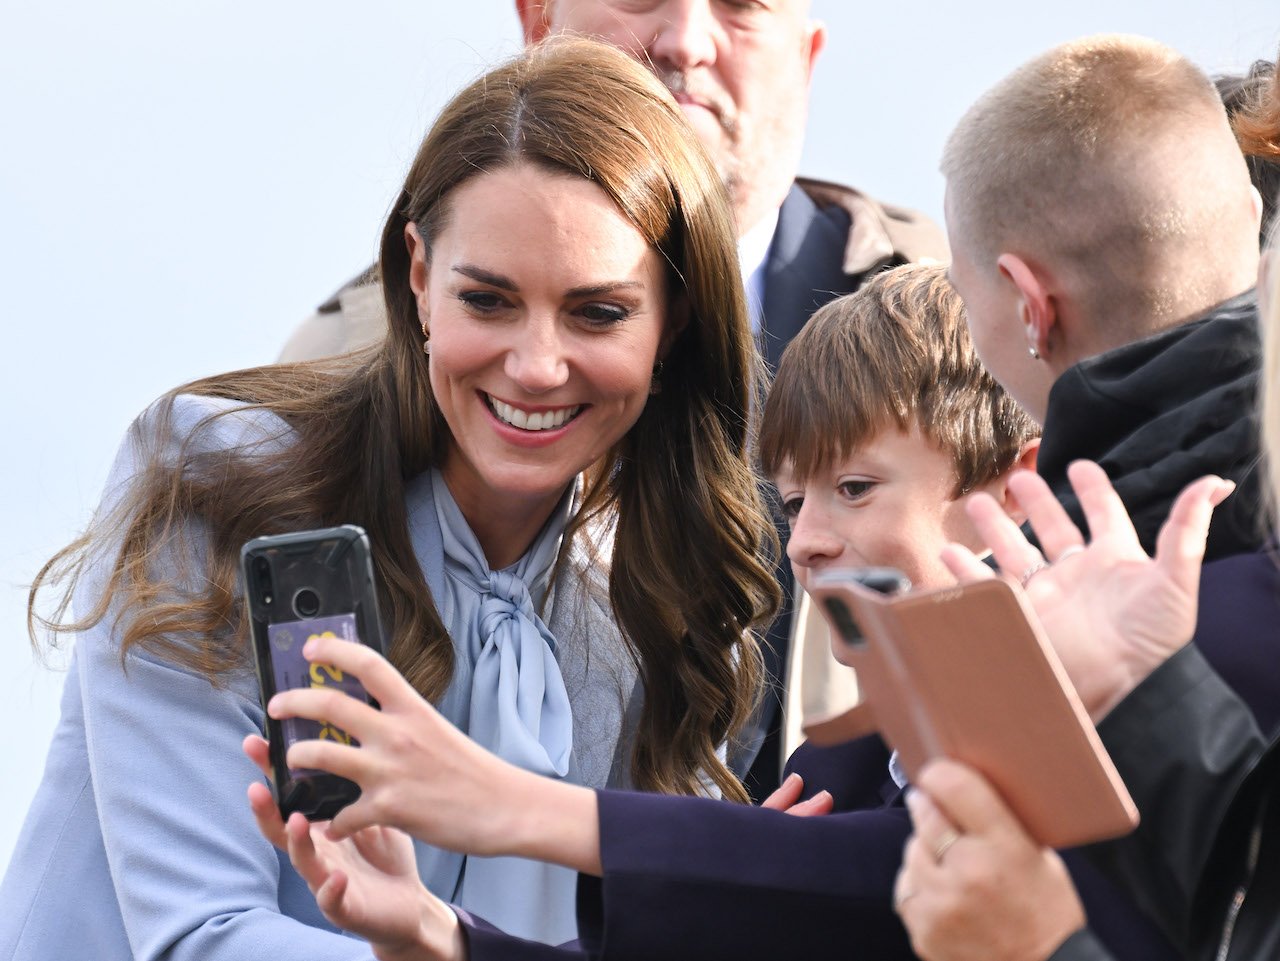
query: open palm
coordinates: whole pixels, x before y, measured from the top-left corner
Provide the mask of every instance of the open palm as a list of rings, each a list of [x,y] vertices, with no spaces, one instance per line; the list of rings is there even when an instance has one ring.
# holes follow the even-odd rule
[[[424,941],[449,946],[457,922],[450,908],[424,888],[419,878],[412,839],[397,829],[379,826],[365,827],[337,841],[329,836],[327,822],[309,823],[301,813],[295,812],[286,823],[281,820],[278,808],[266,784],[254,783],[249,790],[250,804],[263,836],[289,855],[291,862],[317,899],[317,905],[332,924],[368,939],[379,957],[397,956],[403,950],[421,949]],[[267,763],[267,743],[256,736],[245,740],[245,753],[265,770]],[[453,957],[447,948],[435,956]],[[424,933],[424,924],[432,928]]]
[[[1190,640],[1195,628],[1199,574],[1212,508],[1234,489],[1229,482],[1209,476],[1188,487],[1178,498],[1158,537],[1154,559],[1145,554],[1123,505],[1100,466],[1078,461],[1068,472],[1092,534],[1088,545],[1042,479],[1026,471],[1010,480],[1010,489],[1026,512],[1045,554],[1035,548],[994,501],[980,494],[969,503],[969,514],[1004,572],[1023,573],[1025,591],[1089,712],[1097,721],[1161,663]],[[992,575],[973,555],[953,545],[944,558],[961,579]],[[1046,565],[1045,557],[1059,560]]]

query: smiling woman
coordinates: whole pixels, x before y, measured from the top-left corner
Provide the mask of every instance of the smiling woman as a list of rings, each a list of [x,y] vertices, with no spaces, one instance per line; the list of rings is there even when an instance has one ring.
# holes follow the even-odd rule
[[[385,342],[345,358],[236,372],[184,385],[140,417],[121,451],[93,527],[45,566],[34,592],[55,591],[64,604],[50,629],[76,635],[75,658],[48,767],[8,875],[0,954],[17,958],[71,957],[91,929],[97,958],[369,958],[368,946],[331,932],[301,879],[259,834],[241,788],[254,774],[239,742],[263,729],[235,573],[240,545],[252,537],[332,524],[359,523],[370,534],[392,664],[458,727],[517,766],[570,783],[746,798],[722,757],[757,696],[759,669],[753,630],[774,611],[778,593],[766,560],[770,530],[747,459],[748,418],[758,383],[728,204],[717,174],[660,82],[623,54],[584,40],[552,43],[491,72],[456,96],[427,135],[385,228],[379,266],[390,322]],[[554,942],[572,937],[574,874],[517,859],[463,857],[422,845],[415,860],[424,882],[518,934]]]
[[[450,219],[428,251],[415,226],[406,230],[412,261],[409,283],[417,298],[418,316],[429,344],[432,393],[450,430],[449,452],[441,470],[495,569],[516,561],[563,492],[566,481],[606,455],[637,421],[653,390],[654,370],[684,327],[680,318],[670,318],[665,263],[606,193],[589,180],[520,163],[469,181],[456,189]]]

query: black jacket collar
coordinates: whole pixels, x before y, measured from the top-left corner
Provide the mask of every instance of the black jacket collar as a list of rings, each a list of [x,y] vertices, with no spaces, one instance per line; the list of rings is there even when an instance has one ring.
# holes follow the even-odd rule
[[[1069,462],[1083,458],[1095,460],[1104,467],[1133,518],[1144,547],[1151,552],[1160,526],[1179,491],[1197,478],[1211,472],[1235,480],[1239,489],[1215,513],[1209,541],[1209,559],[1258,548],[1264,539],[1257,462],[1259,458],[1255,405],[1261,358],[1256,297],[1251,290],[1219,305],[1201,318],[1079,363],[1061,376],[1051,390],[1037,469],[1078,524],[1083,519],[1065,474]]]

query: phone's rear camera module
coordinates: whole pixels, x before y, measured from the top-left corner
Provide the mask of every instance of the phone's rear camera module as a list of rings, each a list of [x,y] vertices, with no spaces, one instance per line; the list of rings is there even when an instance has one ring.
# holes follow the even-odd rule
[[[259,597],[263,605],[270,606],[273,602],[274,589],[271,572],[271,566],[266,557],[258,556],[253,559],[251,566]]]
[[[320,599],[317,593],[309,588],[302,588],[296,592],[293,598],[293,610],[301,618],[310,618],[315,616],[320,608]]]

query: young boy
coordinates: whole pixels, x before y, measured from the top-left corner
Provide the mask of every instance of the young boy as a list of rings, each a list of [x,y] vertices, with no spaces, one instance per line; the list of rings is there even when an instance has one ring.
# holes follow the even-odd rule
[[[818,311],[784,354],[764,409],[759,445],[762,468],[776,486],[781,510],[791,528],[788,552],[798,585],[806,589],[812,575],[828,567],[881,566],[899,569],[920,589],[954,582],[938,558],[943,545],[955,540],[977,550],[981,542],[963,510],[963,496],[978,490],[989,492],[1021,521],[1004,480],[1017,468],[1034,469],[1039,429],[982,367],[969,339],[963,306],[940,266],[909,265],[881,274],[857,293],[833,301]],[[835,713],[857,700],[853,674],[833,662],[824,619],[800,597],[797,603],[786,709],[788,754],[799,744],[801,720]]]
[[[759,443],[761,466],[773,481],[791,530],[788,551],[800,589],[818,572],[829,567],[884,566],[900,569],[917,589],[944,586],[955,582],[938,558],[943,545],[956,541],[978,551],[983,543],[963,509],[964,496],[980,490],[991,494],[1019,524],[1024,518],[1006,483],[1013,470],[1034,469],[1040,429],[984,369],[970,340],[963,304],[939,266],[907,265],[880,275],[857,293],[832,302],[817,313],[784,353],[764,411]],[[893,801],[906,782],[880,738],[872,735],[831,749],[798,743],[801,718],[831,715],[857,700],[852,672],[835,662],[826,623],[816,609],[798,603],[793,652],[788,723],[796,747],[787,767],[804,778],[803,798],[823,789],[834,795],[834,811],[871,811]],[[1078,856],[1066,857],[1093,927],[1106,942],[1132,957],[1163,958],[1172,956],[1161,936],[1117,891]]]

